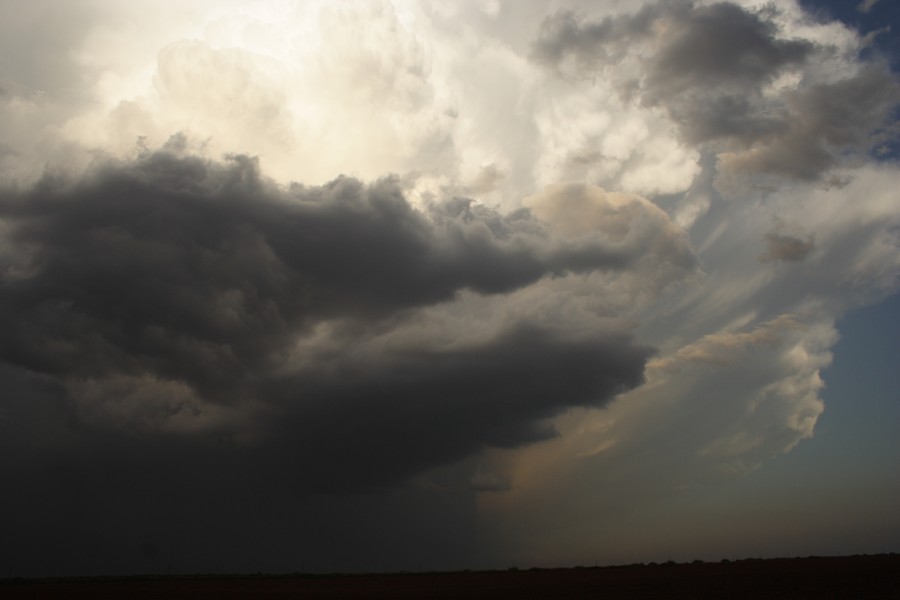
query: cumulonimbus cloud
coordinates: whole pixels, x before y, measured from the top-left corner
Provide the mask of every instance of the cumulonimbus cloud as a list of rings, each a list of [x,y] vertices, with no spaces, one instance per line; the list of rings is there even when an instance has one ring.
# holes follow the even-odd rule
[[[804,3],[716,2],[458,2],[284,3],[188,0],[166,11],[137,0],[127,3],[71,2],[57,10],[0,4],[0,46],[11,59],[0,70],[0,466],[12,489],[0,499],[4,513],[22,515],[0,551],[43,565],[54,544],[56,565],[89,573],[97,556],[127,573],[135,566],[107,549],[130,544],[181,550],[183,568],[228,568],[235,547],[293,571],[300,547],[331,570],[371,565],[343,561],[349,548],[400,569],[402,552],[365,542],[405,539],[415,562],[425,546],[447,546],[461,568],[524,555],[522,561],[647,560],[666,540],[683,547],[670,527],[648,527],[642,550],[632,529],[652,512],[662,524],[696,483],[747,472],[814,435],[841,314],[897,290],[896,74],[877,52],[881,38],[813,17]],[[453,544],[488,523],[499,523],[488,562]],[[98,541],[91,552],[77,546],[86,538]],[[438,543],[423,531],[444,531]]]
[[[273,441],[301,463],[316,455],[323,481],[339,464],[376,484],[382,476],[401,477],[475,453],[485,445],[516,446],[554,435],[545,421],[570,405],[601,405],[642,381],[643,365],[652,352],[622,332],[584,338],[556,333],[526,319],[477,341],[462,340],[451,348],[432,347],[429,339],[360,352],[368,339],[402,325],[416,311],[452,301],[462,291],[483,296],[508,294],[550,278],[582,273],[629,271],[650,251],[688,271],[694,266],[690,249],[660,210],[638,199],[613,222],[600,222],[568,237],[524,209],[503,215],[464,199],[451,199],[418,211],[407,202],[397,180],[388,178],[368,185],[346,176],[323,186],[278,186],[261,175],[254,161],[237,155],[222,163],[179,153],[174,145],[131,162],[108,162],[76,181],[47,177],[29,189],[6,189],[0,202],[3,231],[0,356],[7,363],[47,376],[65,385],[77,415],[92,426],[175,433],[245,434]],[[315,336],[322,326],[335,328],[341,342],[316,347]],[[546,198],[540,208],[551,217],[552,204],[579,190]],[[309,340],[302,360],[294,350],[299,341]],[[674,244],[652,250],[647,239]],[[605,207],[603,195],[585,213]],[[323,463],[318,448],[333,458]]]

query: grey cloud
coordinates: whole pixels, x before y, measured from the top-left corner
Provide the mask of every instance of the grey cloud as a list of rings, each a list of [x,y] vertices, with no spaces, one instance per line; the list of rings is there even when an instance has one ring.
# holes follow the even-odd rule
[[[10,159],[14,159],[19,153],[12,147],[4,143],[0,142],[0,170],[4,170],[6,166],[4,163],[10,162]]]
[[[449,331],[407,336],[458,294],[504,294],[564,273],[629,269],[644,250],[599,235],[566,242],[524,209],[504,216],[461,197],[414,210],[391,177],[368,185],[345,176],[323,186],[276,187],[244,156],[219,164],[178,153],[186,146],[178,138],[163,151],[96,169],[78,181],[48,176],[32,188],[4,189],[0,197],[0,477],[17,483],[0,496],[0,512],[19,515],[0,545],[0,557],[15,575],[209,571],[283,570],[461,568],[479,564],[471,495],[498,483],[474,480],[462,465],[488,447],[515,448],[557,435],[548,419],[575,405],[604,406],[618,393],[639,385],[651,350],[626,334],[553,330],[522,318],[469,337]],[[413,479],[446,465],[449,472],[434,489],[417,489]]]
[[[492,163],[483,167],[477,176],[468,184],[467,189],[473,194],[477,195],[486,194],[496,190],[503,181],[506,175],[496,164]]]
[[[708,6],[694,7],[690,12],[674,15],[665,19],[666,28],[659,38],[660,47],[651,67],[648,83],[648,100],[659,102],[704,86],[722,92],[739,94],[755,88],[770,79],[786,66],[804,62],[813,50],[813,45],[806,41],[778,39],[776,25],[735,5],[722,3]]]
[[[76,185],[45,180],[24,195],[6,191],[0,209],[16,252],[5,257],[3,358],[39,371],[95,376],[112,367],[131,373],[149,364],[162,375],[232,383],[244,370],[264,364],[300,330],[323,318],[384,316],[396,311],[450,299],[464,287],[483,293],[503,293],[533,282],[546,275],[626,266],[630,257],[611,244],[571,245],[542,233],[540,226],[524,212],[505,217],[462,210],[459,203],[434,207],[435,223],[410,207],[391,178],[368,186],[346,177],[319,188],[297,187],[283,194],[261,180],[251,160],[237,157],[227,167],[163,153],[148,156],[132,167],[107,169]]]
[[[766,234],[766,240],[767,248],[765,253],[760,256],[760,261],[764,262],[785,261],[796,262],[804,260],[815,247],[814,236],[809,236],[805,240],[800,238],[788,235],[783,235],[777,231]]]
[[[607,17],[598,22],[586,21],[577,14],[567,11],[562,11],[548,17],[542,23],[538,39],[532,45],[532,58],[547,66],[559,66],[567,60],[573,59],[579,67],[600,68],[606,63],[611,63],[622,59],[627,51],[627,45],[631,38],[640,39],[651,34],[650,29],[661,7],[657,5],[648,5],[641,8],[638,14]]]
[[[486,445],[516,446],[553,436],[544,421],[570,406],[602,403],[640,383],[649,350],[620,334],[588,340],[566,338],[525,324],[449,351],[422,346],[353,353],[375,332],[389,330],[420,308],[450,301],[463,289],[482,294],[505,294],[549,276],[629,267],[644,251],[600,236],[583,236],[571,242],[550,232],[525,209],[504,216],[462,198],[436,204],[424,212],[412,209],[391,177],[369,185],[344,177],[323,186],[280,189],[261,176],[254,161],[241,156],[221,165],[174,152],[176,145],[128,164],[110,164],[75,182],[48,176],[30,190],[4,190],[0,203],[3,234],[0,252],[0,360],[48,378],[64,389],[66,411],[84,427],[124,431],[140,436],[187,434],[231,440],[250,438],[262,445],[252,452],[277,470],[289,463],[303,469],[307,487],[353,487],[384,484],[477,452]],[[298,339],[312,340],[323,324],[335,330],[340,344],[314,351],[306,364],[290,358]]]
[[[761,135],[745,146],[736,146],[720,155],[720,165],[725,176],[775,174],[808,181],[817,180],[843,160],[862,157],[886,141],[896,138],[896,125],[892,125],[892,111],[900,102],[900,86],[892,75],[880,66],[870,65],[851,77],[836,82],[813,85],[786,93],[783,99],[785,117],[778,132],[773,134],[760,128]]]
[[[740,92],[766,81],[787,65],[802,63],[814,48],[809,42],[778,39],[774,24],[735,5],[724,3],[697,7],[691,2],[647,4],[635,14],[608,17],[599,22],[588,22],[571,13],[561,13],[547,18],[533,47],[533,55],[539,62],[553,66],[572,58],[582,67],[591,66],[598,68],[610,66],[624,58],[633,45],[651,42],[655,51],[649,61],[645,87],[645,102],[658,103],[707,85],[719,91]]]
[[[894,136],[889,126],[891,112],[900,102],[900,86],[891,74],[879,66],[871,65],[853,76],[833,83],[825,83],[797,90],[786,97],[790,117],[783,132],[749,148],[747,152],[736,158],[734,163],[751,172],[771,172],[784,174],[800,179],[812,180],[836,164],[841,153],[863,153],[885,138]]]
[[[718,142],[739,147],[751,146],[761,140],[776,138],[790,123],[793,117],[781,104],[762,99],[762,87],[769,83],[786,68],[801,66],[810,56],[814,48],[810,42],[777,39],[777,30],[773,24],[734,5],[721,4],[696,9],[681,20],[676,20],[674,30],[666,33],[651,63],[642,98],[646,104],[664,106],[679,125],[683,136],[690,143]]]
[[[52,6],[48,4],[20,5],[10,2],[2,2],[0,6],[0,52],[3,56],[16,58],[3,61],[2,86],[5,93],[28,97],[35,94],[46,95],[53,99],[64,99],[70,103],[76,100],[85,100],[87,95],[84,86],[93,80],[94,75],[86,65],[79,63],[72,49],[82,40],[90,29],[89,25],[96,16],[96,10],[92,7],[74,3]]]
[[[778,132],[784,125],[784,112],[758,106],[761,86],[770,81],[785,67],[802,64],[815,49],[810,42],[778,39],[777,27],[761,15],[748,12],[735,5],[723,3],[697,7],[691,2],[648,4],[635,14],[609,17],[598,23],[585,22],[570,14],[557,15],[546,22],[534,47],[534,56],[542,63],[552,65],[574,58],[579,68],[612,69],[638,45],[649,48],[643,67],[646,74],[639,82],[629,78],[619,82],[622,93],[627,96],[636,90],[642,102],[648,105],[663,105],[681,126],[683,135],[692,143],[728,138],[750,143],[761,137]]]
[[[400,480],[412,474],[480,451],[485,446],[513,448],[557,435],[546,420],[569,407],[581,405],[600,406],[643,381],[643,366],[653,351],[624,336],[608,335],[603,339],[568,339],[525,326],[501,334],[486,344],[449,350],[419,348],[397,351],[390,357],[342,358],[271,382],[265,394],[278,408],[277,422],[285,429],[281,437],[305,476],[330,488],[377,484],[379,479]],[[343,466],[340,472],[330,470],[335,463]],[[331,459],[320,464],[323,453]]]
[[[677,106],[672,114],[682,128],[682,134],[692,143],[700,143],[720,139],[738,140],[744,144],[751,144],[759,140],[775,137],[787,127],[787,115],[784,110],[766,111],[755,105],[752,99],[746,95],[724,95],[719,97],[709,98],[698,97],[696,102],[685,102]]]
[[[682,137],[691,144],[707,144],[720,155],[726,176],[773,174],[804,180],[817,179],[847,155],[867,152],[892,120],[891,111],[900,103],[897,82],[885,66],[874,63],[841,80],[814,84],[804,81],[775,94],[763,94],[763,88],[788,69],[802,70],[817,54],[831,51],[805,40],[783,39],[776,25],[765,11],[754,13],[727,2],[700,7],[692,2],[650,4],[633,15],[622,15],[591,23],[566,12],[547,19],[533,48],[533,56],[541,63],[562,69],[573,60],[576,72],[588,73],[602,71],[614,79],[624,97],[634,96],[646,106],[663,106],[680,128]],[[635,47],[643,48],[629,59],[640,61],[645,75],[640,81],[616,71]]]

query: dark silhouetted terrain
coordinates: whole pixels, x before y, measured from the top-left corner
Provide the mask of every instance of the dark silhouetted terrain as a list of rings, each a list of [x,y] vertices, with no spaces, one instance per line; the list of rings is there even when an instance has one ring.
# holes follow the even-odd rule
[[[251,598],[492,598],[713,598],[728,599],[761,598],[773,599],[794,598],[820,599],[825,598],[900,598],[900,554],[870,556],[797,558],[791,559],[750,559],[731,562],[635,565],[597,568],[539,569],[481,572],[420,573],[355,575],[295,575],[148,577],[23,580],[11,579],[0,581],[0,597],[7,599],[32,598],[93,598],[187,598],[196,599]]]

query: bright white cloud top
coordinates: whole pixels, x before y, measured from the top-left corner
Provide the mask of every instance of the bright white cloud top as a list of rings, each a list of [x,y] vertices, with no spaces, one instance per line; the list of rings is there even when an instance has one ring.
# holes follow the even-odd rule
[[[900,288],[900,172],[896,160],[898,81],[885,60],[861,53],[872,41],[837,22],[819,22],[793,2],[397,2],[180,2],[164,9],[142,2],[0,3],[0,176],[3,186],[0,208],[0,356],[10,388],[31,399],[1,409],[35,436],[11,436],[2,445],[19,452],[42,448],[35,470],[48,469],[66,452],[103,465],[89,439],[102,439],[146,470],[183,451],[193,466],[293,480],[280,492],[308,503],[318,490],[423,495],[430,512],[440,496],[473,489],[487,538],[484,565],[510,555],[553,561],[579,557],[636,558],[642,550],[615,549],[598,537],[612,515],[755,469],[814,435],[838,317]],[[38,424],[50,402],[70,421]],[[182,472],[157,482],[177,490],[188,478]],[[435,564],[464,565],[451,547]],[[391,512],[369,495],[372,515]],[[399,551],[383,565],[397,568],[405,555]]]

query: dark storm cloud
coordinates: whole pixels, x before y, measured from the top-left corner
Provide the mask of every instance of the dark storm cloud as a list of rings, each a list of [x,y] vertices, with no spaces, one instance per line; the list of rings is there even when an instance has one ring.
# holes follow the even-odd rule
[[[0,365],[3,392],[0,401],[0,472],[6,485],[0,497],[1,514],[16,516],[5,519],[0,551],[5,577],[181,572],[318,571],[398,570],[415,564],[428,568],[461,568],[478,559],[478,548],[471,545],[471,504],[464,488],[438,493],[410,488],[386,490],[379,494],[313,494],[301,464],[267,446],[238,447],[221,441],[178,436],[150,438],[129,432],[82,427],[66,410],[64,391],[20,370]],[[146,557],[146,545],[158,547],[158,557]],[[335,473],[343,472],[342,465],[332,464]],[[326,463],[328,457],[319,452],[318,459]]]
[[[756,13],[728,3],[698,6],[691,2],[649,4],[633,15],[612,16],[595,23],[566,12],[547,19],[533,47],[533,57],[541,64],[582,75],[608,70],[622,64],[633,48],[643,48],[636,56],[641,65],[640,78],[618,74],[616,83],[625,98],[637,94],[643,105],[664,107],[680,128],[683,138],[691,144],[714,143],[717,150],[730,152],[726,169],[746,174],[773,173],[798,179],[813,180],[835,165],[843,154],[868,152],[880,129],[891,121],[891,112],[900,102],[896,80],[885,66],[875,63],[841,80],[810,85],[804,82],[777,93],[763,94],[764,88],[786,71],[804,68],[817,53],[828,54],[830,49],[816,46],[807,40],[784,39],[772,19],[771,8]]]
[[[601,339],[567,339],[524,323],[477,343],[441,350],[421,346],[361,351],[371,336],[399,325],[418,308],[451,300],[461,290],[500,295],[555,274],[626,268],[643,250],[585,235],[570,243],[551,234],[525,210],[504,216],[457,198],[421,212],[410,207],[393,178],[367,185],[345,177],[323,186],[279,189],[261,177],[253,160],[238,156],[223,165],[168,151],[150,154],[132,164],[109,165],[76,182],[48,177],[29,190],[4,190],[1,201],[0,358],[63,389],[61,405],[82,426],[132,432],[152,447],[152,434],[191,433],[203,437],[250,435],[258,446],[246,451],[273,470],[300,469],[305,487],[357,487],[391,482],[474,453],[486,446],[518,446],[553,434],[543,422],[571,405],[602,405],[618,393],[639,384],[649,352],[625,335]],[[298,363],[289,357],[298,340],[307,339],[325,322],[342,338]]]
[[[550,237],[525,211],[503,217],[469,209],[466,201],[455,201],[434,207],[432,221],[409,206],[395,181],[387,179],[369,186],[345,177],[324,186],[279,192],[261,180],[251,160],[237,157],[227,167],[161,153],[146,158],[132,166],[108,168],[81,183],[54,182],[50,177],[26,193],[5,192],[0,214],[9,230],[0,299],[3,309],[2,358],[39,372],[94,377],[112,369],[132,373],[147,370],[205,385],[227,385],[274,359],[306,327],[325,318],[379,318],[404,309],[450,300],[462,288],[484,293],[505,293],[551,274],[627,266],[629,254],[605,242],[570,244]]]
[[[307,476],[334,486],[358,486],[369,478],[399,478],[479,451],[484,445],[511,448],[553,437],[556,433],[545,420],[574,405],[600,406],[616,395],[642,383],[644,364],[652,351],[636,345],[628,337],[610,336],[605,339],[566,339],[527,327],[504,333],[485,345],[440,351],[421,349],[415,352],[399,352],[385,361],[342,360],[328,368],[319,368],[273,382],[267,393],[285,411],[278,416],[296,462]],[[343,465],[342,471],[331,471],[335,465]],[[321,463],[322,452],[331,459]]]

